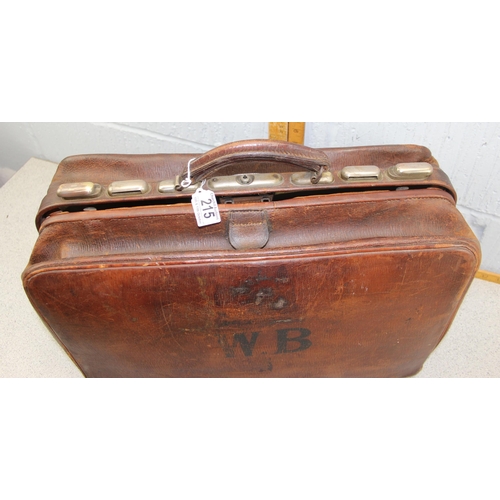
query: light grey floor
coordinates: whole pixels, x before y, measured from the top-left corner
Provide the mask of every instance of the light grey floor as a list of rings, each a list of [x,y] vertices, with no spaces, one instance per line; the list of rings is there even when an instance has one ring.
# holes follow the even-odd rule
[[[0,246],[1,250],[0,287],[2,298],[0,304],[0,377],[16,377],[20,378],[37,377],[82,377],[81,373],[45,327],[31,306],[22,287],[20,276],[26,265],[37,236],[34,224],[34,216],[56,169],[56,164],[32,158],[0,189]],[[475,279],[447,335],[428,360],[416,378],[433,377],[500,377],[500,285]]]

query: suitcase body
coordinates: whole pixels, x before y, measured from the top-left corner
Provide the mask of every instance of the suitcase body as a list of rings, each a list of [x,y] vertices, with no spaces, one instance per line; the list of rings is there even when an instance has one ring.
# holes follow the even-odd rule
[[[313,149],[287,143],[260,140],[235,142],[195,157],[191,155],[91,155],[70,157],[62,161],[36,218],[40,234],[23,277],[25,290],[37,313],[87,377],[396,377],[416,374],[447,331],[480,263],[479,243],[456,208],[454,188],[427,149],[419,146],[392,146]],[[190,200],[196,190],[209,188],[216,194],[221,221],[199,228]]]

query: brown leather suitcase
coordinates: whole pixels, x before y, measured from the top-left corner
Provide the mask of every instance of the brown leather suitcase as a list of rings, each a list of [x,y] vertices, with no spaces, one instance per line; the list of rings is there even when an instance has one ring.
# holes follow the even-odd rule
[[[38,314],[87,377],[396,377],[416,374],[447,331],[481,261],[479,243],[455,206],[456,196],[450,181],[426,147],[408,145],[315,149],[284,142],[258,140],[230,143],[198,156],[183,154],[73,156],[62,160],[35,219],[40,234],[23,277],[26,293]]]

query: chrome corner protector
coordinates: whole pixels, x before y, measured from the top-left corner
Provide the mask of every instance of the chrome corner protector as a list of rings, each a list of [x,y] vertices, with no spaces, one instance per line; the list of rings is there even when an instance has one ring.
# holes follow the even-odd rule
[[[378,180],[380,175],[380,167],[373,165],[361,165],[357,166],[347,166],[342,169],[341,174],[342,179],[345,180],[359,181],[368,180]]]
[[[108,187],[108,194],[111,196],[122,196],[138,194],[143,194],[147,193],[150,189],[149,185],[146,181],[142,180],[128,180],[124,181],[116,181],[111,183]]]
[[[387,170],[389,177],[396,179],[425,179],[430,176],[433,172],[433,166],[426,162],[415,162],[413,163],[401,163],[394,165]]]
[[[90,182],[76,182],[72,183],[68,183],[62,184],[58,187],[57,192],[57,196],[66,199],[93,198],[97,196],[101,193],[102,187],[101,185],[96,183]]]

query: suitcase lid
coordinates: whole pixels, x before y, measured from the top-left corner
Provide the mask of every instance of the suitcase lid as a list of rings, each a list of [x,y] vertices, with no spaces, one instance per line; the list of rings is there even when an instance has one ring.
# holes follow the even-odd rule
[[[301,195],[409,189],[435,187],[449,192],[456,202],[456,194],[449,179],[426,147],[414,145],[392,145],[340,148],[313,148],[281,141],[250,140],[239,141],[215,148],[201,155],[185,154],[149,154],[145,155],[111,154],[78,155],[68,157],[61,161],[37,214],[36,225],[39,230],[43,220],[53,213],[143,205],[189,203],[192,195],[203,182],[218,196],[231,203],[233,199],[261,196],[267,201],[275,194]]]

